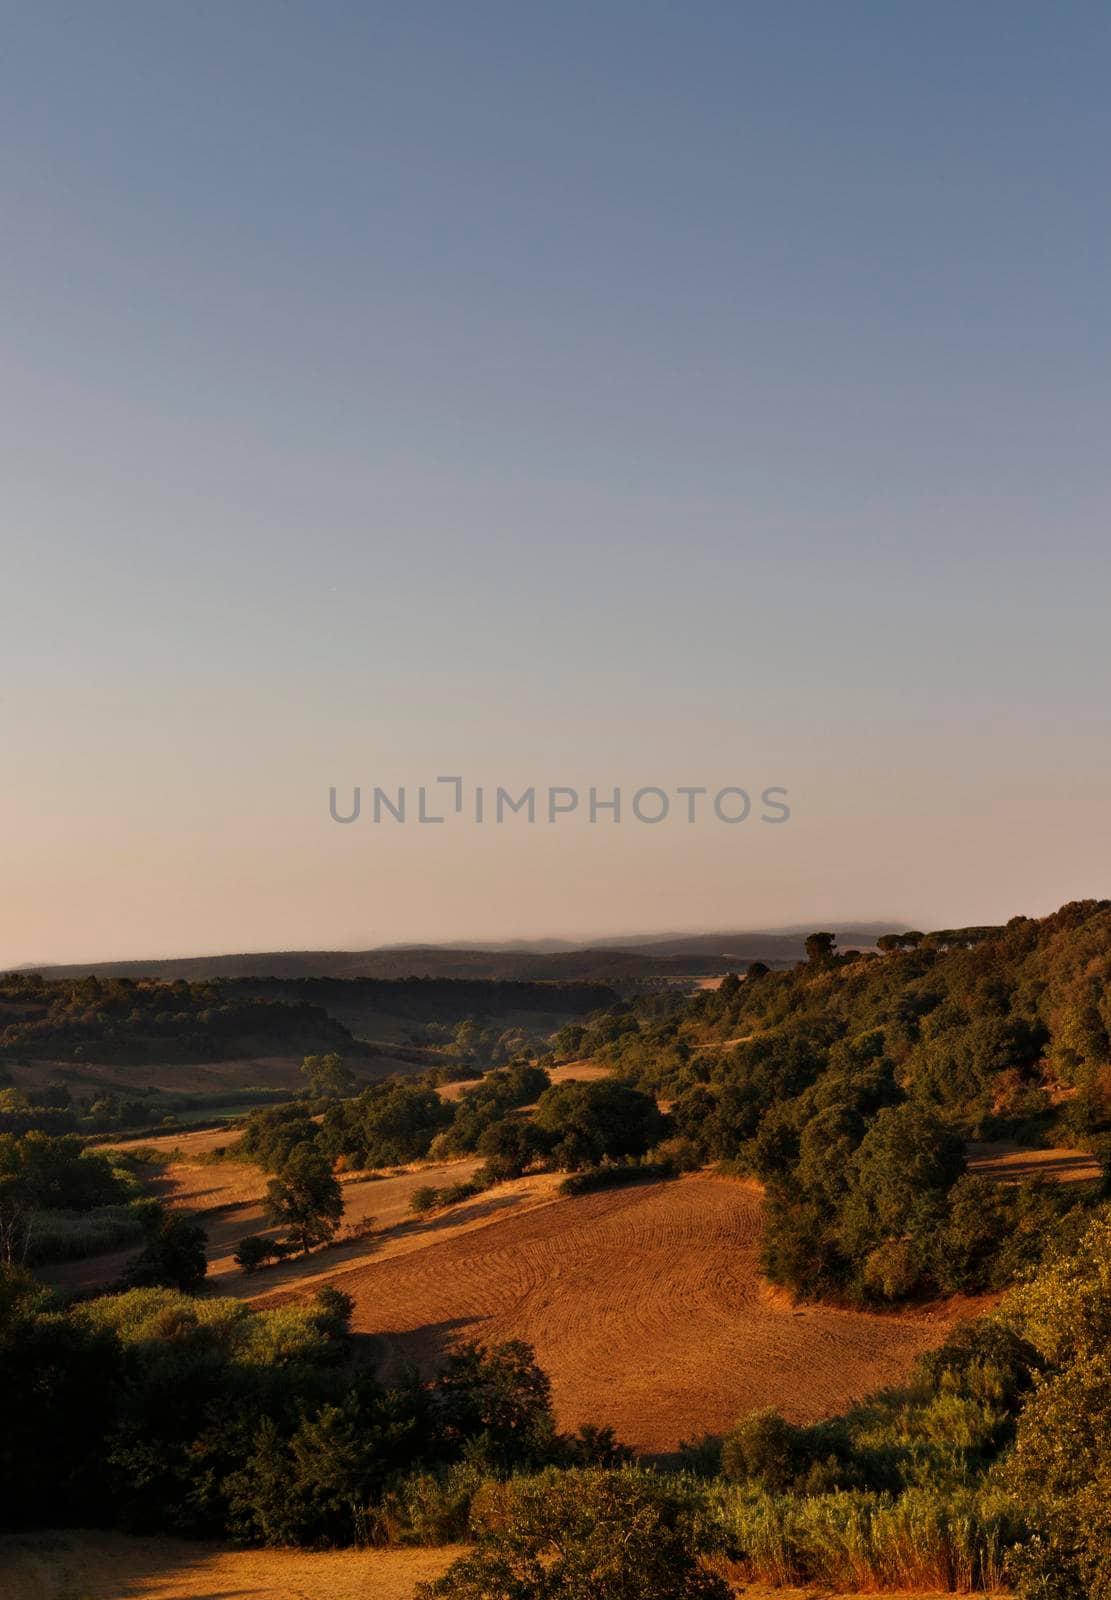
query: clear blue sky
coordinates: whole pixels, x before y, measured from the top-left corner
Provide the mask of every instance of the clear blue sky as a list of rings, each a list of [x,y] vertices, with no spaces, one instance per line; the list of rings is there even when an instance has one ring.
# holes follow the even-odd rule
[[[1109,516],[1111,11],[1099,4],[489,4],[37,4],[6,7],[0,86],[2,542],[0,726],[5,762],[0,963],[263,947],[756,925],[883,914],[934,925],[1044,910],[1078,894],[1109,894]],[[339,829],[327,819],[327,787],[425,781],[447,771],[476,782],[785,784],[795,812],[783,829]]]

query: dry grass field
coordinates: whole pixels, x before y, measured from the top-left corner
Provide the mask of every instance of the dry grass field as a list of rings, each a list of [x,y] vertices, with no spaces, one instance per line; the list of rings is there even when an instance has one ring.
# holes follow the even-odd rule
[[[1091,1152],[1063,1148],[1043,1149],[1023,1148],[1012,1142],[970,1143],[965,1150],[969,1171],[999,1182],[1016,1184],[1035,1177],[1065,1183],[1097,1181],[1102,1177],[1101,1163]]]
[[[0,1537],[0,1592],[5,1600],[412,1600],[416,1584],[440,1574],[459,1552],[457,1548],[350,1551],[315,1553],[281,1550],[235,1550],[165,1538],[143,1538],[81,1531]],[[818,1600],[819,1591],[745,1586],[737,1592],[748,1600]],[[917,1595],[913,1600],[942,1600],[939,1596]]]
[[[5,1600],[411,1600],[417,1582],[438,1576],[458,1551],[450,1549],[314,1552],[289,1550],[232,1550],[170,1538],[136,1537],[84,1531],[0,1537],[0,1592]]]
[[[672,1453],[681,1440],[724,1429],[750,1409],[773,1404],[797,1421],[833,1414],[872,1389],[902,1379],[917,1352],[941,1340],[949,1323],[978,1309],[975,1302],[952,1302],[888,1316],[795,1305],[762,1287],[756,1263],[760,1208],[759,1190],[730,1180],[696,1174],[670,1183],[654,1183],[573,1198],[515,1197],[498,1189],[482,1201],[508,1201],[475,1226],[425,1234],[419,1246],[337,1271],[331,1281],[355,1298],[354,1329],[380,1338],[387,1377],[407,1359],[430,1365],[453,1340],[469,1336],[489,1343],[518,1337],[534,1345],[539,1362],[551,1376],[558,1423],[568,1429],[586,1422],[613,1423],[620,1437],[644,1453]],[[264,1296],[263,1305],[294,1297],[288,1291]]]
[[[287,1284],[302,1288],[324,1281],[354,1262],[422,1247],[429,1237],[475,1225],[507,1205],[525,1206],[536,1199],[548,1199],[558,1180],[552,1175],[541,1175],[500,1187],[496,1195],[484,1196],[428,1218],[415,1218],[408,1209],[413,1191],[423,1185],[441,1186],[466,1181],[482,1163],[476,1156],[439,1164],[415,1165],[375,1179],[356,1174],[343,1179],[345,1215],[337,1241],[327,1249],[267,1269],[246,1278],[232,1259],[240,1239],[249,1233],[279,1233],[267,1226],[263,1200],[269,1175],[253,1164],[231,1160],[199,1164],[196,1156],[228,1140],[228,1135],[212,1131],[200,1134],[142,1141],[183,1157],[151,1171],[148,1189],[171,1207],[193,1213],[208,1232],[209,1286],[216,1292],[251,1299]],[[41,1279],[68,1294],[103,1287],[117,1279],[132,1254],[125,1250],[40,1269]]]

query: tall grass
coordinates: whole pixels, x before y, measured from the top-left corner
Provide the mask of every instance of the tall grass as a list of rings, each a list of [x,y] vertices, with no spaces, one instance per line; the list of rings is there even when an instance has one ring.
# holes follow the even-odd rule
[[[485,1469],[478,1465],[464,1461],[438,1471],[412,1473],[395,1480],[382,1496],[379,1504],[368,1509],[362,1534],[366,1543],[379,1544],[435,1546],[464,1540],[469,1535],[472,1500],[487,1480]]]
[[[988,1494],[963,1491],[947,1494],[925,1489],[911,1489],[898,1496],[852,1491],[806,1498],[752,1494],[722,1486],[710,1498],[734,1554],[730,1570],[741,1580],[771,1584],[822,1584],[837,1590],[871,1592],[898,1589],[969,1593],[999,1588],[1002,1584],[1005,1554],[1021,1533],[1003,1505]]]
[[[40,1211],[33,1220],[26,1261],[32,1266],[76,1260],[114,1250],[140,1246],[144,1240],[143,1211],[129,1204],[98,1207],[90,1212]]]

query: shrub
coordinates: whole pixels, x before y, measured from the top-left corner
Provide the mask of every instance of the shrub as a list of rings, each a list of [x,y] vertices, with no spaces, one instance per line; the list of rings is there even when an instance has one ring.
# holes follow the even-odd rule
[[[256,1271],[268,1261],[275,1258],[274,1242],[262,1235],[251,1235],[241,1238],[233,1258],[245,1274],[250,1274]]]
[[[479,1538],[476,1550],[456,1561],[438,1581],[418,1587],[417,1595],[430,1600],[575,1600],[728,1600],[730,1588],[702,1564],[701,1556],[714,1544],[711,1532],[692,1498],[650,1474],[632,1470],[550,1470],[537,1477],[487,1485],[475,1501],[471,1519]]]
[[[387,1487],[380,1502],[368,1515],[367,1533],[371,1543],[380,1544],[435,1546],[464,1541],[469,1535],[472,1501],[486,1479],[484,1466],[466,1460],[434,1471],[420,1471],[404,1475]]]
[[[723,1440],[721,1455],[722,1472],[727,1479],[736,1483],[750,1482],[768,1491],[782,1491],[793,1484],[806,1462],[806,1453],[802,1444],[803,1430],[789,1423],[772,1408],[752,1413]]]
[[[591,1167],[581,1172],[573,1174],[562,1180],[559,1187],[560,1193],[568,1195],[580,1195],[598,1190],[638,1183],[673,1178],[676,1174],[670,1163],[641,1162],[636,1164]]]

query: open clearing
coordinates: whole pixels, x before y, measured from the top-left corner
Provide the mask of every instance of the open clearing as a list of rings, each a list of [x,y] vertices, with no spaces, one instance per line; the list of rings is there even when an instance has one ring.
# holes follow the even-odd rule
[[[726,1429],[749,1410],[773,1404],[795,1421],[834,1414],[871,1390],[903,1379],[916,1353],[940,1341],[949,1323],[982,1309],[980,1302],[955,1300],[910,1312],[879,1315],[792,1304],[763,1286],[756,1269],[761,1199],[757,1188],[705,1174],[573,1198],[534,1196],[530,1209],[510,1205],[448,1238],[429,1232],[417,1247],[328,1275],[356,1301],[353,1328],[380,1338],[387,1379],[409,1359],[427,1368],[457,1339],[527,1340],[551,1378],[558,1424],[573,1429],[586,1422],[611,1423],[622,1440],[647,1453],[672,1453],[682,1440]],[[282,1293],[265,1296],[263,1305],[297,1297]]]
[[[1099,1159],[1090,1152],[1064,1148],[1043,1149],[1023,1148],[1010,1141],[970,1143],[965,1151],[969,1171],[996,1181],[1016,1184],[1035,1177],[1065,1183],[1100,1180],[1103,1174]]]
[[[399,1549],[314,1553],[286,1550],[226,1550],[212,1545],[165,1538],[137,1537],[82,1531],[0,1536],[0,1578],[4,1600],[412,1600],[416,1583],[438,1576],[459,1552],[459,1548]],[[745,1586],[737,1592],[750,1600],[813,1600],[819,1591]],[[917,1595],[913,1600],[937,1600],[941,1597]]]

